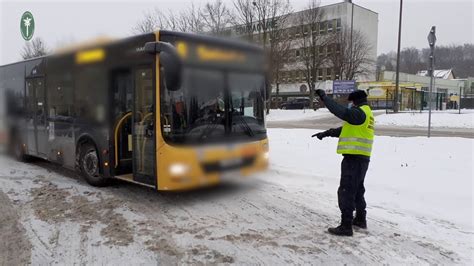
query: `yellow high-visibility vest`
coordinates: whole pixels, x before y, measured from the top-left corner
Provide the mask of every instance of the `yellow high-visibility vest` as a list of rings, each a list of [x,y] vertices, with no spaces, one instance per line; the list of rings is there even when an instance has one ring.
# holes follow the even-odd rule
[[[359,125],[354,125],[344,122],[340,136],[337,148],[337,154],[345,154],[360,155],[371,156],[372,146],[374,138],[374,127],[375,121],[371,109],[368,105],[364,105],[359,108],[366,114],[366,118],[363,124]]]

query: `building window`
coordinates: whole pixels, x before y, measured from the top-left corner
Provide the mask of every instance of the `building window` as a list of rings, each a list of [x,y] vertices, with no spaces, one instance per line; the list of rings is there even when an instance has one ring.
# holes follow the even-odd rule
[[[307,36],[309,32],[309,27],[310,29],[309,25],[305,25],[304,28],[304,30],[303,35],[306,36]]]
[[[336,31],[339,32],[341,31],[342,26],[341,19],[337,19],[336,22]]]
[[[323,56],[325,52],[325,46],[319,46],[319,56]]]
[[[336,51],[334,51],[338,54],[341,53],[341,45],[342,44],[338,43],[336,45]]]
[[[297,39],[299,36],[298,27],[292,27],[291,30],[292,33],[291,33],[293,37],[293,39]]]
[[[332,33],[333,31],[334,22],[335,21],[331,20],[327,22],[328,26],[327,24],[327,33]]]
[[[313,27],[312,30],[313,35],[318,35],[318,32],[319,28],[318,30],[319,23],[315,23],[311,26]]]
[[[327,22],[325,21],[321,22],[319,24],[319,34],[321,35],[326,33]]]
[[[295,38],[299,38],[301,35],[302,30],[302,26],[298,26],[300,27],[294,27],[295,34]]]
[[[323,74],[324,76],[323,69],[321,68],[319,69],[318,70],[318,80],[321,81],[323,80]]]
[[[329,44],[327,47],[327,54],[328,56],[332,56],[334,46],[333,44]]]
[[[327,68],[326,75],[326,80],[331,80],[333,79],[332,76],[333,69],[331,68]]]

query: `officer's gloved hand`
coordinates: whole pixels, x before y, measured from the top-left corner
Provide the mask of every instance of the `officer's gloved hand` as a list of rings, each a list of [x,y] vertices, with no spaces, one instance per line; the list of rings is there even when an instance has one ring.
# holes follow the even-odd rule
[[[318,89],[314,92],[321,98],[322,98],[326,95],[325,91],[321,89]]]
[[[322,140],[325,136],[326,138],[326,134],[323,132],[318,132],[320,133],[313,134],[312,137],[316,137],[320,140]]]

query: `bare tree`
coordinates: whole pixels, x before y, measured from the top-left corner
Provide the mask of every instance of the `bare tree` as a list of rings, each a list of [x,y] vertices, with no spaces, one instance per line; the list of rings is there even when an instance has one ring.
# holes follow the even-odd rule
[[[257,30],[260,35],[264,49],[267,49],[267,45],[269,38],[271,34],[276,34],[280,30],[278,27],[278,23],[281,25],[285,23],[286,18],[292,10],[291,6],[288,0],[254,0],[252,3],[256,10],[256,17],[258,22],[257,26]]]
[[[377,57],[376,66],[376,80],[380,80],[382,72],[386,70],[389,71],[393,71],[395,70],[396,58],[396,53],[392,51],[386,54],[382,54]]]
[[[255,27],[258,33],[258,41],[260,41],[265,52],[271,63],[275,63],[275,60],[279,60],[278,57],[281,56],[282,49],[289,44],[281,43],[283,34],[282,26],[287,22],[287,19],[292,9],[288,0],[254,0],[252,4],[255,10],[254,15],[257,21],[257,23]],[[270,111],[271,93],[272,88],[271,84],[277,84],[282,68],[282,64],[272,64],[269,79],[270,83],[267,83],[267,87],[266,89],[268,97],[267,98],[267,115]],[[253,24],[250,29],[253,34],[254,28]],[[249,2],[245,2],[246,6]]]
[[[156,9],[153,11],[144,13],[143,18],[142,20],[138,21],[136,25],[132,28],[132,33],[137,34],[143,33],[147,33],[155,31],[158,29],[167,28],[167,16],[164,15],[160,10]]]
[[[474,76],[474,44],[465,44],[463,45],[449,45],[445,46],[441,45],[435,48],[436,62],[436,69],[453,69],[456,76],[461,78],[464,77]],[[426,70],[428,66],[429,52],[430,54],[429,48],[421,49],[412,48],[404,48],[401,53],[401,60],[400,71],[414,74],[421,70]],[[394,71],[394,64],[396,56],[395,52],[391,51],[391,52],[380,54],[377,58],[377,70],[379,73],[384,70]]]
[[[282,33],[280,36],[272,38],[272,50],[273,50],[270,54],[270,80],[273,85],[275,85],[276,93],[277,98],[279,94],[279,86],[282,78],[282,74],[286,67],[288,63],[286,59],[290,56],[291,50],[292,40],[287,34],[283,34],[283,31],[279,31]]]
[[[26,42],[22,50],[21,55],[23,59],[28,59],[43,56],[49,53],[49,50],[43,40],[39,37],[36,37],[38,38],[34,38],[31,42]]]
[[[409,47],[403,49],[400,54],[400,71],[403,72],[408,73],[415,74],[420,70],[424,69],[425,65],[422,61],[420,52],[417,48],[413,47]]]
[[[233,20],[233,16],[231,12],[227,6],[226,6],[222,0],[215,0],[213,3],[207,2],[202,11],[202,17],[204,21],[205,31],[213,35],[222,35],[226,30],[232,24]]]
[[[370,73],[370,68],[375,62],[369,57],[369,53],[372,48],[363,33],[358,30],[353,30],[351,34],[351,28],[344,26],[340,32],[334,34],[331,43],[332,49],[336,51],[330,54],[329,59],[337,75],[339,75],[340,79],[347,80],[352,80],[357,76],[364,75]]]
[[[202,7],[196,6],[194,4],[190,4],[192,5],[177,17],[182,21],[181,26],[182,24],[181,31],[186,32],[200,33],[204,32],[204,23],[201,8]]]
[[[234,3],[234,10],[235,16],[233,21],[237,30],[237,34],[245,36],[248,41],[253,41],[253,27],[254,23],[257,19],[256,18],[256,10],[253,4],[253,0],[234,0],[233,5]]]
[[[186,32],[188,31],[187,20],[185,16],[184,12],[178,13],[173,12],[175,11],[169,10],[167,11],[168,15],[166,18],[166,25],[164,28],[169,30]]]
[[[292,9],[288,1],[273,1],[270,6],[268,23],[266,29],[268,33],[269,41],[268,46],[264,40],[263,44],[266,48],[270,63],[270,78],[271,84],[275,85],[277,97],[278,97],[280,81],[282,77],[282,73],[287,64],[287,59],[289,56],[291,51],[292,39],[283,28],[283,27],[289,23],[289,20]],[[269,95],[268,104],[270,104],[271,99],[271,86],[269,86],[267,95]],[[266,108],[268,113],[270,108]]]
[[[166,29],[184,32],[191,32],[200,33],[204,31],[204,24],[202,15],[201,8],[192,4],[190,7],[178,13],[168,10],[166,15],[162,12],[156,8],[153,12],[145,13],[143,18],[132,28],[132,33],[136,34],[152,32],[158,29]]]
[[[321,23],[323,15],[323,10],[319,6],[319,1],[315,0],[310,0],[308,4],[307,10],[300,12],[297,17],[298,25],[296,35],[300,36],[298,43],[299,49],[294,52],[298,53],[302,60],[296,67],[303,70],[303,77],[309,89],[310,108],[313,108],[313,104],[315,87],[318,75],[317,74],[318,70],[327,62],[327,55],[326,50],[330,41],[330,37],[319,34],[318,30],[318,25]]]

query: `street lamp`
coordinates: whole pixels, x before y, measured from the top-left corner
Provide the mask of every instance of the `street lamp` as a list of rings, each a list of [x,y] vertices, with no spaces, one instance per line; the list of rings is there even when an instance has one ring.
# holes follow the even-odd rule
[[[435,69],[434,63],[435,59],[434,54],[436,39],[436,34],[435,36],[436,30],[436,26],[432,26],[427,38],[430,48],[430,53],[429,57],[430,63],[429,73],[430,77],[429,97],[429,107],[428,132],[428,137],[430,137],[431,129],[431,112],[432,98],[432,94],[434,78],[434,67]]]
[[[399,104],[400,99],[399,90],[399,76],[400,60],[400,56],[401,36],[402,18],[402,14],[403,0],[400,0],[399,22],[398,39],[397,55],[396,72],[396,79],[394,101],[394,111],[396,114],[399,110],[399,108],[400,102]]]
[[[350,57],[349,68],[351,71],[352,73],[353,57],[353,27],[354,9],[354,3],[351,1],[353,0],[348,0],[349,3],[351,3],[351,24],[350,41]],[[353,77],[352,77],[353,79],[355,78]]]

